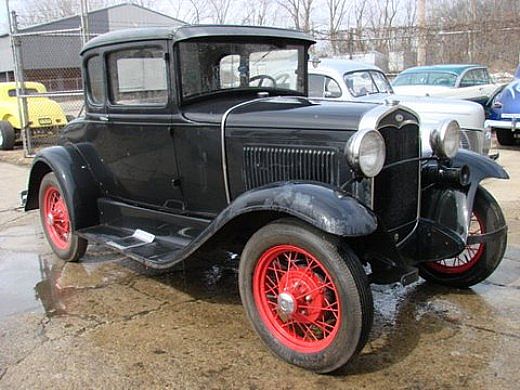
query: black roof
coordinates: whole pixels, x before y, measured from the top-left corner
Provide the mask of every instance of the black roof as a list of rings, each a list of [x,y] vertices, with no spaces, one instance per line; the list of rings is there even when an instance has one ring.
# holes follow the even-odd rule
[[[80,53],[82,53],[93,48],[123,42],[140,41],[156,39],[170,39],[174,41],[179,41],[196,38],[213,37],[266,37],[286,39],[299,40],[312,44],[316,42],[309,35],[295,30],[269,27],[249,26],[221,25],[184,25],[186,26],[174,27],[134,28],[114,31],[106,33],[95,38],[86,43]]]

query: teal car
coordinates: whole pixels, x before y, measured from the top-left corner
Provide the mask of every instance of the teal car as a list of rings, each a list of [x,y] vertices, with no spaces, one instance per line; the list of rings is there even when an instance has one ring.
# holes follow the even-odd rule
[[[418,66],[407,69],[400,73],[395,79],[392,84],[394,91],[399,94],[422,96],[434,96],[468,100],[474,101],[483,105],[487,102],[489,98],[498,87],[493,81],[489,74],[488,70],[485,66],[472,64],[452,64],[448,65]]]

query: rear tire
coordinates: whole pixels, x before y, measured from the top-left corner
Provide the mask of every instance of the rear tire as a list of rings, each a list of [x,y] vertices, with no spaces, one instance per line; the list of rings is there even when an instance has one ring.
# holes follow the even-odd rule
[[[467,246],[465,250],[455,258],[421,264],[419,268],[421,276],[428,281],[443,285],[460,288],[466,288],[481,282],[491,275],[500,263],[504,255],[507,244],[507,234],[504,230],[504,234],[484,243]],[[473,210],[474,222],[470,227],[470,233],[479,234],[496,231],[506,224],[502,211],[493,196],[483,188],[479,187],[475,199]]]
[[[506,129],[495,129],[496,133],[497,139],[500,145],[506,146],[510,146],[515,145],[516,141],[513,134],[512,130]]]
[[[15,131],[10,122],[3,120],[5,121],[0,121],[0,150],[12,150],[14,146],[15,142]]]
[[[250,238],[242,253],[239,270],[239,284],[241,298],[250,322],[262,340],[274,353],[287,362],[306,369],[322,373],[330,372],[343,366],[365,346],[372,325],[373,315],[372,295],[364,269],[355,254],[347,246],[338,246],[337,240],[312,227],[295,220],[287,219],[270,223],[259,230]]]
[[[48,242],[56,255],[63,260],[70,262],[77,261],[85,254],[88,243],[88,241],[78,236],[72,232],[69,209],[64,196],[64,192],[54,173],[50,172],[43,177],[39,191],[39,197],[40,215],[42,226]]]

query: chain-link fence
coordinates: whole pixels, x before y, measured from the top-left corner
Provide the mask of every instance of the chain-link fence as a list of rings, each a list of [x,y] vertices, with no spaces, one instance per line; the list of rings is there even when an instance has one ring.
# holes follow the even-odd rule
[[[11,119],[11,125],[15,130],[16,142],[23,142],[25,154],[29,156],[34,154],[40,147],[57,143],[60,131],[68,122],[79,115],[83,106],[83,90],[79,52],[84,41],[79,28],[62,30],[46,31],[30,31],[16,32],[10,35],[13,41],[15,66],[15,82],[3,85],[8,98],[17,99],[18,105],[18,111]]]

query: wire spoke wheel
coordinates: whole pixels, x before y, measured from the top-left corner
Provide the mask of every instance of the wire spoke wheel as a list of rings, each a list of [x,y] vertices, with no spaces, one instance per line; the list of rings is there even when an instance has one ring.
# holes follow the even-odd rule
[[[327,347],[332,341],[340,326],[341,320],[340,313],[341,307],[337,288],[323,264],[311,254],[301,248],[291,245],[278,245],[267,250],[260,258],[253,274],[253,292],[255,301],[262,319],[275,336],[288,347],[296,351],[307,353],[317,352]]]
[[[456,274],[465,272],[472,268],[479,260],[484,252],[485,244],[483,243],[474,243],[476,244],[466,245],[464,250],[457,256],[453,258],[445,259],[435,262],[427,263],[427,266],[433,270],[441,273]],[[474,235],[480,235],[485,233],[485,229],[483,221],[476,213],[472,213],[468,233],[469,231],[469,236]]]
[[[53,186],[48,186],[45,191],[43,202],[43,211],[45,219],[45,228],[54,245],[60,249],[66,249],[70,244],[71,231],[69,215],[67,207],[61,194],[57,188]]]

